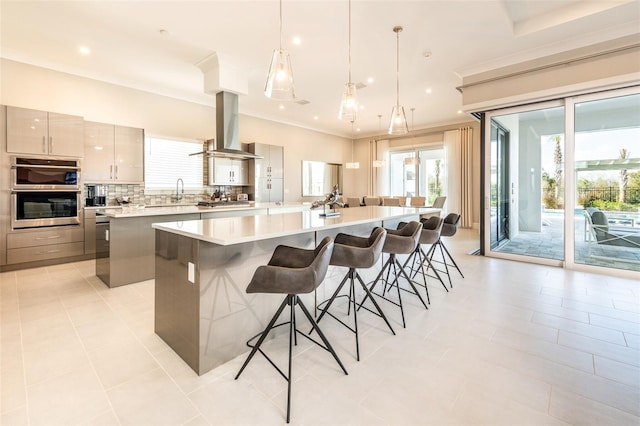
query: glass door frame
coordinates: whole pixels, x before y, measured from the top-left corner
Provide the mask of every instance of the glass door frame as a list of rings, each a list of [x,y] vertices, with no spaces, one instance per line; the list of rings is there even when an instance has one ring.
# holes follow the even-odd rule
[[[482,178],[484,191],[484,208],[482,221],[485,231],[483,234],[484,238],[482,243],[484,256],[552,266],[565,266],[566,260],[567,243],[566,238],[564,243],[565,259],[564,261],[553,259],[498,252],[491,249],[491,211],[491,196],[491,151],[490,147],[491,139],[491,123],[494,118],[507,115],[560,107],[565,107],[565,140],[566,142],[566,121],[567,111],[565,99],[561,100],[556,100],[505,108],[486,112],[484,116],[484,156],[482,160],[485,166]],[[565,220],[568,208],[565,204]],[[565,155],[565,164],[569,161]],[[566,167],[563,173],[568,174]],[[566,153],[567,147],[565,141],[565,151]],[[568,195],[565,192],[565,200]]]
[[[590,265],[575,263],[575,216],[574,212],[576,205],[575,154],[575,105],[580,103],[607,99],[640,93],[640,85],[625,88],[615,89],[567,97],[560,100],[543,102],[489,111],[484,114],[483,128],[483,135],[484,155],[482,159],[484,168],[484,172],[481,178],[484,192],[482,225],[486,231],[480,233],[483,237],[481,244],[485,256],[553,266],[559,266],[572,270],[606,274],[619,277],[638,279],[638,272],[613,268],[606,268]],[[564,196],[565,200],[564,221],[565,230],[564,245],[564,261],[497,252],[491,251],[490,230],[490,194],[491,152],[490,148],[491,136],[491,122],[494,117],[510,114],[555,107],[563,106],[565,112],[564,135]]]

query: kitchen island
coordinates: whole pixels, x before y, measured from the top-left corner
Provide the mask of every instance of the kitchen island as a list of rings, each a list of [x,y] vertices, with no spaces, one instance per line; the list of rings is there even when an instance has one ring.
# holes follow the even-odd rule
[[[416,220],[423,214],[438,213],[440,209],[424,208],[371,206],[340,209],[340,216],[320,217],[321,209],[290,213],[159,223],[152,224],[156,231],[155,248],[155,331],[194,371],[200,375],[246,351],[245,340],[263,330],[283,295],[265,294],[246,294],[245,290],[256,268],[268,262],[276,246],[281,244],[304,248],[313,248],[322,238],[343,232],[367,237],[374,226],[396,227],[398,222]],[[333,277],[330,270],[324,283],[318,289],[318,298],[324,298],[334,289],[341,277]],[[314,305],[314,294],[302,296],[309,305]]]
[[[96,210],[97,220],[95,236],[96,242],[96,275],[111,288],[151,279],[155,277],[154,259],[155,251],[153,223],[164,222],[182,222],[190,220],[272,214],[284,211],[309,209],[309,205],[298,203],[249,203],[245,205],[230,205],[220,204],[214,207],[187,205],[139,206],[124,206],[120,208],[105,208]]]

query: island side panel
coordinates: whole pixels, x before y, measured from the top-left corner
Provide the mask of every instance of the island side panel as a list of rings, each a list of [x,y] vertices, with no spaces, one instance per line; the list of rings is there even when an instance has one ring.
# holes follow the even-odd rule
[[[190,261],[194,266],[197,262],[198,241],[190,238],[163,231],[156,230],[155,247],[155,317],[154,328],[156,333],[193,369],[197,372],[199,368],[199,290],[196,279],[193,283],[188,280],[188,265]]]
[[[201,218],[198,213],[192,214],[110,218],[110,239],[109,260],[110,276],[108,284],[110,288],[151,279],[155,277],[154,258],[155,247],[154,242],[155,234],[151,223],[194,220]]]
[[[199,349],[200,355],[199,369],[194,369],[200,375],[248,351],[246,341],[263,330],[284,298],[285,294],[247,294],[246,289],[257,267],[268,263],[276,247],[281,244],[300,248],[314,249],[316,243],[314,231],[295,235],[224,246],[202,241],[199,242],[198,274],[200,309],[199,329],[200,343]],[[273,332],[270,337],[277,335]],[[286,332],[284,328],[279,332]]]

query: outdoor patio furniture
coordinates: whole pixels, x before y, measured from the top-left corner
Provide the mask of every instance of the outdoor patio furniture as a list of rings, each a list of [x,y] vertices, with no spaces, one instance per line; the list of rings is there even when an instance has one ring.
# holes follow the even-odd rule
[[[589,248],[589,255],[593,257],[604,258],[613,261],[623,261],[636,263],[632,260],[628,260],[614,254],[613,256],[596,256],[591,254],[591,245],[595,242],[599,245],[613,246],[640,250],[640,228],[628,227],[610,226],[609,220],[606,214],[600,210],[595,208],[590,208],[585,211],[586,229],[589,230],[591,236]]]

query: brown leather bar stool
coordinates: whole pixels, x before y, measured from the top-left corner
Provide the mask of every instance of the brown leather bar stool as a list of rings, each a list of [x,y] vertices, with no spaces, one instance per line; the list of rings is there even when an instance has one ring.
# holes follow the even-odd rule
[[[286,294],[285,298],[263,332],[250,339],[246,344],[253,348],[235,378],[239,377],[258,350],[288,383],[287,406],[286,420],[289,424],[290,416],[292,373],[292,350],[297,341],[297,333],[305,337],[324,349],[330,352],[344,373],[348,374],[346,370],[335,351],[298,295],[313,292],[324,280],[331,258],[334,246],[331,237],[325,237],[314,250],[309,250],[280,245],[275,250],[268,264],[258,267],[246,290],[247,293],[267,293]],[[289,342],[288,373],[286,374],[270,359],[260,347],[269,333],[272,329],[289,323]],[[295,310],[297,304],[322,340],[323,344],[309,337],[297,329],[296,325]],[[290,308],[289,320],[279,324],[275,324],[284,309],[288,304]],[[259,339],[253,346],[251,342],[257,337]]]
[[[372,296],[357,270],[371,268],[379,259],[383,249],[387,234],[384,228],[375,227],[369,237],[361,237],[340,233],[335,237],[333,253],[330,261],[330,265],[348,267],[349,270],[330,298],[318,304],[318,309],[322,311],[317,320],[318,324],[325,314],[331,316],[355,334],[356,348],[356,359],[360,360],[357,313],[357,307],[355,291],[355,280],[357,279],[365,293],[369,296],[377,312],[365,307],[365,309],[382,318],[395,336],[395,332],[377,302]],[[354,323],[353,328],[328,310],[338,297],[347,297],[349,301],[347,316],[351,314],[351,308],[353,305]],[[349,295],[339,295],[347,280],[350,280]]]
[[[442,278],[423,249],[424,244],[433,246],[439,240],[444,220],[437,216],[433,216],[427,219],[421,219],[422,227],[420,235],[419,243],[412,254],[408,257],[403,266],[406,267],[410,262],[411,277],[415,278],[419,271],[422,273],[423,283],[416,282],[416,284],[425,288],[428,303],[430,304],[429,294],[427,284],[427,277],[435,278],[439,280],[442,285],[447,292],[449,291]],[[404,226],[403,221],[398,226]],[[428,272],[433,269],[433,275]]]
[[[434,263],[444,264],[445,270],[440,270],[438,271],[447,275],[450,287],[452,288],[452,283],[449,271],[449,266],[455,267],[462,278],[465,278],[459,267],[442,241],[442,237],[451,237],[455,235],[457,231],[461,216],[456,213],[450,213],[443,219],[443,227],[439,238],[436,244],[433,244],[429,251],[427,253],[431,262]],[[436,260],[433,259],[436,249],[439,248],[442,259],[442,261]]]
[[[402,275],[414,291],[409,293],[417,296],[425,308],[428,309],[427,305],[419,293],[414,283],[397,259],[397,255],[402,254],[411,254],[419,243],[420,233],[422,226],[421,222],[413,221],[395,230],[387,229],[387,237],[382,252],[390,255],[383,267],[369,289],[371,293],[378,295],[396,306],[400,307],[403,325],[406,329],[406,324],[401,295],[401,289],[399,279]],[[397,290],[398,302],[385,297],[385,293],[395,286]],[[374,293],[375,286],[381,281],[385,282],[382,294]],[[371,296],[367,293],[360,304],[363,305],[366,300]],[[393,279],[390,280],[391,271],[393,268]],[[386,278],[384,275],[386,271]]]

